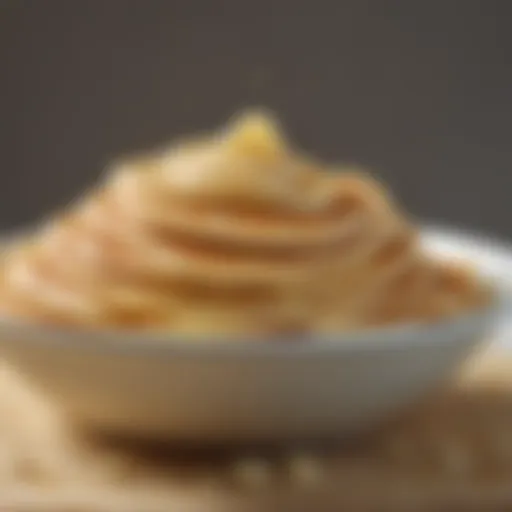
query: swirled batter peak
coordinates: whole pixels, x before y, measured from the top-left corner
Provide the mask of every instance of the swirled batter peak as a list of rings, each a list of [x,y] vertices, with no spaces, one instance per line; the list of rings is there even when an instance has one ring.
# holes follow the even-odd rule
[[[274,117],[262,111],[251,111],[236,118],[227,126],[204,136],[192,137],[150,154],[126,159],[113,165],[97,188],[42,224],[35,234],[9,248],[1,265],[0,313],[30,322],[73,325],[88,328],[150,329],[205,339],[210,335],[267,337],[285,333],[334,332],[392,323],[422,322],[456,314],[482,303],[487,296],[472,273],[455,264],[438,261],[424,252],[412,223],[378,181],[354,169],[325,164],[303,154],[286,139]]]

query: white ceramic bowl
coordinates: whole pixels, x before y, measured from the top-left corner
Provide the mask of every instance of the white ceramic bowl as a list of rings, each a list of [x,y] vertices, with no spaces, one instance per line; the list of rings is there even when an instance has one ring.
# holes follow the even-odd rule
[[[37,327],[4,321],[0,322],[0,353],[37,384],[76,421],[92,427],[130,434],[201,442],[295,440],[340,436],[356,429],[367,428],[416,401],[442,382],[479,342],[489,338],[500,308],[497,298],[487,309],[445,322],[427,326],[402,326],[341,335],[336,339],[318,339],[226,342],[216,341],[193,343],[157,336],[103,332],[87,333]]]

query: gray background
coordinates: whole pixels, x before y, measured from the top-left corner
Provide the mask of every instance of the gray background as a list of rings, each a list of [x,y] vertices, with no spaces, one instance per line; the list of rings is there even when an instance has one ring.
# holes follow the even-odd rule
[[[339,160],[355,160],[376,170],[395,190],[400,199],[418,216],[512,236],[509,200],[512,183],[512,116],[510,55],[512,48],[512,10],[507,0],[372,0],[177,1],[143,0],[0,0],[0,71],[1,150],[0,227],[19,225],[62,205],[95,180],[111,157],[130,150],[150,147],[183,132],[215,126],[244,105],[265,105],[277,110],[295,140],[322,157]]]

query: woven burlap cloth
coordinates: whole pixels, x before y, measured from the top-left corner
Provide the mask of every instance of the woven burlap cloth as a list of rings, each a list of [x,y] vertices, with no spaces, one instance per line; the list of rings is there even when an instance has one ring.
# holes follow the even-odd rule
[[[490,351],[472,358],[450,384],[398,419],[388,423],[377,431],[340,443],[321,446],[289,446],[278,449],[239,449],[189,452],[157,445],[102,439],[74,431],[19,375],[5,365],[0,369],[0,511],[40,511],[207,512],[325,510],[329,511],[404,510],[512,510],[512,354]]]

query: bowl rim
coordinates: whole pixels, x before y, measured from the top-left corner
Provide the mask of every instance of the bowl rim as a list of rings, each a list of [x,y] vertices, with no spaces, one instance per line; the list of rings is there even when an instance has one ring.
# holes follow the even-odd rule
[[[401,349],[412,344],[416,345],[442,343],[461,334],[474,332],[480,336],[491,330],[495,322],[512,303],[512,291],[497,280],[480,272],[479,277],[485,285],[490,285],[493,297],[485,306],[437,322],[392,324],[384,327],[373,327],[337,333],[294,335],[264,338],[256,336],[225,338],[220,335],[196,337],[178,336],[163,332],[134,331],[115,329],[84,329],[32,324],[0,316],[0,346],[7,344],[6,338],[16,338],[10,343],[29,344],[40,343],[80,352],[91,351],[124,355],[172,355],[201,357],[222,356],[307,356],[324,354]],[[423,224],[420,233],[428,238],[429,234],[444,236],[454,234],[462,237],[464,242],[487,240],[489,246],[506,247],[497,240],[466,231]],[[5,240],[11,237],[1,236]]]
[[[293,356],[323,354],[397,350],[407,347],[427,344],[431,346],[456,338],[461,334],[474,332],[476,336],[493,327],[493,320],[499,316],[498,298],[484,309],[458,316],[439,322],[428,324],[412,323],[372,328],[337,334],[311,334],[295,336],[265,338],[257,337],[248,337],[229,339],[219,337],[197,338],[178,337],[163,333],[137,332],[121,332],[117,330],[78,330],[28,324],[4,319],[0,319],[0,338],[13,337],[13,343],[33,345],[37,343],[80,352],[90,352],[115,353],[119,355],[168,355],[211,357],[216,355],[277,356]],[[0,346],[6,343],[0,339]]]

